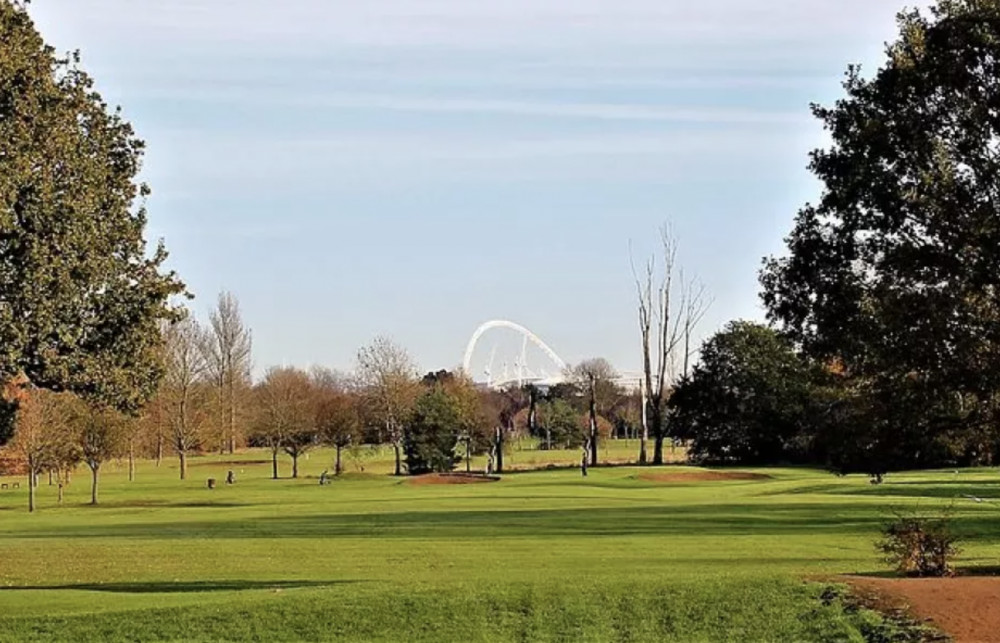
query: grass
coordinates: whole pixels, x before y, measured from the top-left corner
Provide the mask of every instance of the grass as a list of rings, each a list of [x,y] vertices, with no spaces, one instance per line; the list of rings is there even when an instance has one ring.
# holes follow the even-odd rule
[[[26,489],[0,491],[0,640],[317,640],[768,640],[862,641],[873,616],[846,611],[839,600],[819,600],[828,588],[802,579],[884,571],[871,546],[890,506],[932,508],[956,500],[955,526],[964,539],[962,565],[986,567],[1000,563],[1000,499],[1000,479],[993,470],[901,474],[874,488],[864,477],[837,478],[822,472],[797,469],[754,470],[772,476],[769,480],[665,484],[641,480],[639,468],[593,468],[587,478],[572,470],[514,473],[495,484],[416,486],[383,474],[391,468],[390,452],[373,453],[330,486],[318,486],[316,477],[331,465],[330,452],[318,451],[301,463],[303,479],[271,481],[265,453],[192,459],[189,481],[179,482],[175,462],[140,462],[137,482],[127,483],[124,465],[110,466],[103,476],[101,506],[90,508],[87,476],[78,474],[61,508],[43,479],[37,514],[26,514]],[[528,467],[554,460],[572,463],[579,453],[513,452],[507,462]],[[206,478],[224,479],[228,468],[237,472],[237,485],[207,490]],[[610,461],[634,452],[635,444],[613,443],[603,459]],[[965,494],[989,500],[977,504]]]

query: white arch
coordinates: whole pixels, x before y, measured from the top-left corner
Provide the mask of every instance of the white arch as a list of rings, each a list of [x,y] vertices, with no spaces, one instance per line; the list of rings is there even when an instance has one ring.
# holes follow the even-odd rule
[[[533,333],[522,325],[506,320],[492,320],[481,325],[475,332],[468,343],[463,360],[463,368],[466,374],[471,376],[471,362],[476,346],[482,335],[491,330],[498,328],[504,328],[512,330],[521,334],[541,350],[558,366],[561,372],[567,368],[566,364],[552,349]]]

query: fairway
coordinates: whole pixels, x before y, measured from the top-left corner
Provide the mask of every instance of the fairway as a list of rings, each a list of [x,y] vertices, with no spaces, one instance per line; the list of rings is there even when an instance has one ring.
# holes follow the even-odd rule
[[[824,584],[803,581],[834,574],[884,571],[871,546],[884,512],[890,506],[935,506],[966,494],[988,499],[1000,496],[992,470],[895,475],[877,488],[861,476],[843,478],[805,469],[743,469],[769,478],[731,481],[658,482],[646,479],[647,468],[594,468],[585,479],[574,469],[508,474],[500,482],[482,485],[419,485],[379,473],[388,460],[369,461],[365,473],[351,473],[325,487],[315,479],[330,464],[329,452],[311,452],[300,480],[270,480],[266,453],[255,452],[232,458],[194,458],[189,481],[180,482],[173,462],[140,462],[137,482],[127,483],[124,466],[110,467],[103,479],[101,506],[88,507],[88,477],[77,474],[63,507],[55,506],[55,492],[42,481],[39,513],[26,514],[24,488],[0,493],[0,639],[97,639],[601,640],[863,640],[858,627],[865,615],[846,615],[839,604],[819,601]],[[960,500],[956,527],[965,537],[962,566],[995,565],[1000,557],[1000,505]],[[207,477],[223,480],[228,469],[236,471],[237,485],[208,490]],[[671,466],[672,475],[689,470]]]

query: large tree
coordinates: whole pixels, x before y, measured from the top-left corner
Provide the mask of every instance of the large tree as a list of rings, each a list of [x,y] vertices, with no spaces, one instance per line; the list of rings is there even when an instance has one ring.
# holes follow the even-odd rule
[[[815,378],[807,361],[795,353],[790,343],[768,327],[749,322],[737,321],[707,340],[702,347],[699,361],[690,377],[683,379],[674,392],[670,404],[673,425],[679,436],[691,441],[689,455],[694,459],[725,463],[768,464],[798,460],[806,456],[807,419]]]
[[[463,418],[462,401],[443,384],[436,383],[429,386],[425,392],[416,400],[410,420],[407,424],[404,433],[404,448],[408,471],[412,476],[432,472],[450,472],[460,458],[456,454],[456,447],[462,431]]]
[[[22,372],[34,386],[56,390],[71,390],[91,400],[124,410],[135,410],[153,394],[163,371],[158,349],[162,321],[176,316],[168,300],[184,288],[175,276],[162,268],[166,253],[162,245],[149,252],[145,239],[147,186],[137,181],[145,146],[117,109],[111,109],[94,89],[94,82],[79,66],[78,54],[60,57],[41,38],[21,2],[0,1],[0,231],[0,380],[8,381]]]
[[[650,432],[654,440],[652,464],[663,465],[663,445],[668,436],[667,407],[674,383],[688,372],[691,353],[692,336],[707,310],[710,303],[704,286],[694,279],[686,278],[677,262],[678,242],[668,225],[660,228],[660,253],[651,257],[645,264],[644,274],[640,276],[633,264],[633,274],[637,291],[637,305],[643,368],[643,376],[640,385],[645,395],[642,433],[639,457],[640,464],[647,464],[647,443]]]
[[[944,433],[963,427],[995,426],[1000,387],[1000,87],[1000,3],[995,0],[942,0],[928,12],[910,11],[899,15],[900,37],[887,47],[887,61],[869,78],[856,67],[849,68],[844,85],[845,96],[833,105],[812,107],[831,135],[831,147],[813,152],[810,168],[825,186],[818,202],[801,209],[787,242],[788,256],[767,260],[762,275],[763,297],[772,319],[812,356],[840,364],[866,429],[851,439],[857,446],[859,465],[874,469],[918,464]]]
[[[319,440],[335,449],[335,476],[343,473],[342,450],[360,439],[361,422],[359,397],[347,383],[346,379],[327,369],[318,368],[311,373],[316,398],[315,409],[315,422],[318,433]]]

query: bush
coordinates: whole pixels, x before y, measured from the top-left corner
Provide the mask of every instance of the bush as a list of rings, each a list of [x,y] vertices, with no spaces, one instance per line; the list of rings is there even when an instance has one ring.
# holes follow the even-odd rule
[[[952,576],[954,572],[953,561],[960,551],[956,545],[957,539],[951,531],[951,508],[937,517],[929,517],[895,514],[893,519],[882,528],[882,537],[876,544],[877,549],[884,554],[886,562],[892,565],[899,573],[907,576],[930,577],[939,577]]]

